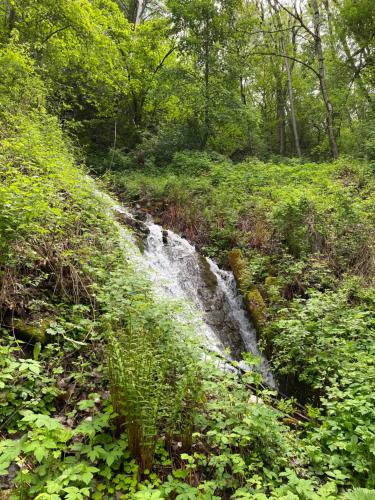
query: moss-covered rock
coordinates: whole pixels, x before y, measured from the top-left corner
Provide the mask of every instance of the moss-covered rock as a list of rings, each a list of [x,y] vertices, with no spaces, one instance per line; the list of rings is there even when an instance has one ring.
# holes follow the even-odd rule
[[[258,332],[261,332],[263,326],[264,326],[266,318],[266,311],[267,307],[262,295],[258,289],[254,287],[246,295],[246,303],[247,309],[256,327]]]
[[[260,291],[257,287],[252,287],[249,291],[248,268],[247,262],[240,249],[232,249],[228,255],[228,261],[236,280],[237,284],[244,296],[246,308],[259,333],[260,332],[265,322],[267,305]],[[269,287],[273,284],[273,280],[268,280]]]
[[[50,322],[50,318],[46,318],[30,323],[20,318],[13,318],[11,325],[7,325],[11,328],[14,329],[15,333],[21,338],[26,341],[34,343],[39,342],[44,344],[47,340],[47,330],[49,326]]]
[[[238,287],[244,292],[245,287],[247,264],[242,252],[240,249],[232,249],[228,254],[228,262],[231,269],[235,277]]]

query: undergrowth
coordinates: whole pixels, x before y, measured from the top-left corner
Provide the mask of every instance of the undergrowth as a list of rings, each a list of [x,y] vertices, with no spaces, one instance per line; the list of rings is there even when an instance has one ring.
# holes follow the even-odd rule
[[[375,439],[374,386],[374,280],[375,272],[374,165],[343,158],[335,162],[318,164],[286,159],[277,163],[264,163],[254,158],[235,164],[217,155],[184,152],[176,154],[171,163],[163,168],[150,168],[107,174],[116,190],[151,212],[163,225],[179,232],[196,244],[205,253],[232,268],[250,314],[257,327],[260,344],[270,360],[282,391],[296,398],[307,407],[310,419],[304,434],[304,445],[310,456],[312,468],[319,477],[329,476],[340,484],[374,487]]]
[[[0,188],[0,302],[1,324],[0,355],[0,474],[2,498],[52,500],[106,499],[277,498],[329,499],[344,495],[353,486],[372,487],[368,458],[373,452],[369,393],[365,383],[357,387],[362,399],[350,398],[353,388],[347,371],[345,384],[329,386],[323,401],[330,419],[311,408],[311,425],[302,424],[295,418],[292,400],[276,403],[272,391],[261,389],[251,372],[241,378],[236,372],[225,372],[191,340],[193,329],[178,322],[178,310],[157,298],[135,260],[138,251],[127,230],[114,217],[115,204],[75,161],[74,149],[57,122],[45,109],[45,91],[26,53],[11,46],[0,52],[1,183]],[[225,222],[228,214],[235,228],[237,220],[225,204],[213,234],[210,253],[217,253],[223,244],[222,235],[229,235]],[[357,446],[346,449],[348,442],[340,435],[356,425]],[[194,188],[195,194],[205,196],[210,178],[203,176]],[[260,257],[252,269],[262,277],[262,261]],[[218,170],[212,185],[219,185],[225,172]],[[368,317],[361,315],[360,332],[367,327]],[[361,371],[364,367],[351,365],[352,370]]]

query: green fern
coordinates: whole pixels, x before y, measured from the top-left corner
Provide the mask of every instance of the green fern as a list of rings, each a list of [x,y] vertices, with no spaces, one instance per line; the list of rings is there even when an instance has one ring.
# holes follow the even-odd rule
[[[155,304],[147,285],[139,282],[139,276],[133,275],[130,269],[125,273],[117,273],[106,287],[107,311],[105,328],[108,339],[107,355],[112,399],[115,410],[118,415],[119,425],[126,425],[129,447],[132,456],[138,460],[141,468],[150,469],[152,465],[155,443],[162,430],[169,435],[177,435],[187,446],[191,440],[192,416],[197,403],[200,387],[198,380],[197,357],[184,341],[184,335],[174,318],[173,309],[166,304]],[[130,297],[126,292],[130,286],[132,290]]]
[[[348,500],[375,500],[375,490],[370,490],[363,488],[355,488],[350,492],[346,494],[344,498]]]

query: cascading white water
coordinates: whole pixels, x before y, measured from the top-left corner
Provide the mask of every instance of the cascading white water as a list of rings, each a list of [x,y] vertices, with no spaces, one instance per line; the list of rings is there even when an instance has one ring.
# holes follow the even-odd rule
[[[225,359],[240,360],[244,352],[249,352],[261,358],[260,370],[267,385],[276,387],[275,381],[266,360],[258,350],[255,329],[249,320],[241,296],[238,291],[233,273],[222,270],[210,259],[204,257],[185,239],[171,231],[167,231],[150,220],[144,223],[135,218],[125,207],[117,205],[108,197],[110,208],[123,218],[124,222],[141,233],[147,233],[143,255],[136,251],[135,240],[128,231],[120,227],[126,247],[126,253],[131,256],[131,262],[147,273],[153,282],[156,293],[169,300],[174,299],[184,302],[184,310],[192,313],[184,316],[190,321],[197,320],[197,311],[203,320],[196,323],[196,330],[200,335],[203,343],[209,350],[222,354]],[[240,361],[238,365],[246,371],[250,368]]]
[[[241,296],[238,292],[233,274],[228,271],[221,270],[214,262],[201,256],[187,240],[170,231],[166,231],[160,226],[149,221],[145,223],[149,231],[145,244],[144,256],[150,271],[150,276],[158,292],[167,298],[181,299],[191,304],[192,308],[200,311],[204,324],[199,328],[203,341],[207,347],[214,351],[222,353],[229,349],[235,358],[240,359],[243,352],[248,352],[261,357],[262,361],[260,368],[266,383],[271,386],[276,386],[273,377],[268,367],[267,361],[261,355],[257,346],[255,329],[248,319]]]

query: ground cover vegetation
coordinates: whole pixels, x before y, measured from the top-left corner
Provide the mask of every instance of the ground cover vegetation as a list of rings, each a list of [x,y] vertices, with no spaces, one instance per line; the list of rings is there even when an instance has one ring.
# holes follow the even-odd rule
[[[137,203],[148,207],[166,227],[172,227],[193,241],[207,254],[214,257],[233,270],[250,315],[257,326],[259,340],[279,377],[281,390],[316,408],[311,413],[314,428],[309,431],[312,446],[320,454],[322,449],[331,451],[319,465],[324,468],[340,464],[340,474],[349,474],[354,460],[369,466],[368,473],[372,477],[373,415],[374,277],[374,201],[373,166],[344,158],[334,163],[315,164],[292,161],[288,163],[263,163],[254,158],[235,165],[222,157],[205,154],[178,153],[168,167],[158,171],[140,172],[114,175],[120,190]],[[181,172],[181,165],[187,165],[188,172]],[[361,428],[367,437],[357,435]]]
[[[374,6],[371,0],[288,2],[284,1],[140,0],[0,0],[0,497],[22,499],[203,498],[366,499],[375,496],[374,323],[374,213]],[[184,304],[169,303],[156,296],[140,264],[138,247],[108,190],[149,212],[197,245],[202,251],[233,271],[263,348],[272,365],[283,397],[262,385],[257,374],[226,373],[196,344],[196,321],[181,321]]]

